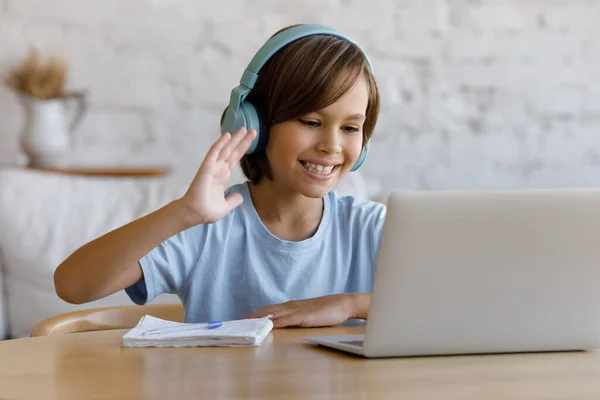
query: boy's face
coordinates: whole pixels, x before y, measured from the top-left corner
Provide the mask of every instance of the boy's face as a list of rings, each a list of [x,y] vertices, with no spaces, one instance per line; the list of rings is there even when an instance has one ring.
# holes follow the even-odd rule
[[[362,146],[363,125],[368,103],[368,87],[365,77],[360,77],[350,91],[333,104],[321,110],[307,114],[296,120],[286,121],[271,127],[266,152],[275,182],[308,197],[316,198],[325,196],[333,187],[352,167],[359,157]]]

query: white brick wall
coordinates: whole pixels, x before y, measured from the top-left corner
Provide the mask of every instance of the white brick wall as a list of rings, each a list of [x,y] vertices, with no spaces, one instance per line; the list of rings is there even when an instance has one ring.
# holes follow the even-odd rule
[[[23,57],[32,43],[45,53],[56,52],[68,58],[71,70],[70,87],[89,89],[91,108],[74,141],[76,153],[92,158],[113,157],[116,161],[155,158],[176,164],[185,180],[194,173],[211,142],[217,138],[219,116],[246,63],[269,35],[285,25],[300,22],[326,23],[352,35],[364,45],[375,66],[383,97],[382,112],[369,158],[362,171],[364,177],[383,192],[398,188],[422,189],[600,185],[600,0],[312,0],[300,2],[277,0],[232,0],[210,1],[184,0],[0,0],[0,72]],[[11,162],[18,156],[18,137],[21,124],[20,109],[12,93],[0,89],[0,162]]]

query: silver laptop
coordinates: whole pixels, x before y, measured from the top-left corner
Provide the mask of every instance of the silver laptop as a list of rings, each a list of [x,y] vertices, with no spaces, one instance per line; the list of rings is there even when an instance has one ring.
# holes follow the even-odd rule
[[[583,350],[600,348],[600,188],[447,192],[394,192],[389,196],[365,335],[305,337],[305,341],[369,357],[380,357]]]

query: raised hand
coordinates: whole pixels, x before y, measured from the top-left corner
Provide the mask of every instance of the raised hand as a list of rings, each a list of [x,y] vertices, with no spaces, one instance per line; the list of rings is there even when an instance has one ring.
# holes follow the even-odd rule
[[[185,194],[180,200],[186,210],[186,214],[190,219],[190,224],[212,223],[221,219],[242,203],[242,195],[234,193],[225,198],[224,193],[232,171],[246,152],[256,135],[256,130],[247,131],[243,126],[233,136],[228,132],[223,135],[213,144]]]

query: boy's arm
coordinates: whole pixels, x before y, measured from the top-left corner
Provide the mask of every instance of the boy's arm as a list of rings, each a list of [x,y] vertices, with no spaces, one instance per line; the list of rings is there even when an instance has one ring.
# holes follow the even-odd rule
[[[124,289],[140,281],[144,277],[139,260],[167,239],[192,226],[216,222],[242,203],[242,195],[235,192],[224,198],[225,186],[228,182],[232,170],[238,163],[249,147],[256,135],[255,130],[247,131],[243,126],[232,136],[227,132],[213,144],[184,196],[170,203],[158,210],[91,241],[77,250],[59,265],[54,274],[55,289],[59,297],[68,302],[78,304],[84,303],[99,299]]]
[[[353,310],[352,314],[350,318],[368,319],[368,314],[370,303],[370,293],[356,293],[354,294],[348,294],[351,298],[351,302],[353,305],[352,310]]]
[[[186,210],[178,200],[170,203],[158,210],[106,234],[88,243],[77,250],[59,265],[54,274],[55,289],[60,298],[70,303],[80,304],[96,300],[107,296],[139,282],[143,277],[142,271],[139,260],[161,243],[174,235],[191,226],[186,217]]]

